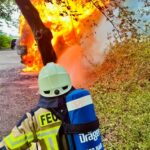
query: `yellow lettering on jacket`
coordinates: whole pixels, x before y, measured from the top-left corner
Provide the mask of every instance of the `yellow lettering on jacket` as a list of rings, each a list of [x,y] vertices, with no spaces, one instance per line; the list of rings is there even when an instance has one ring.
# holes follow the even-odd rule
[[[40,123],[40,126],[46,126],[50,124],[57,123],[55,122],[60,122],[60,121],[53,113],[49,112],[46,113],[38,115],[38,119]]]

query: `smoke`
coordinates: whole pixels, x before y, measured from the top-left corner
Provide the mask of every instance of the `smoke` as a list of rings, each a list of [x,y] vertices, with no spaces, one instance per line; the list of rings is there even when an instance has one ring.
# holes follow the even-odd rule
[[[84,71],[85,69],[83,65],[82,53],[83,51],[79,45],[75,45],[67,49],[66,50],[63,55],[61,55],[60,59],[59,57],[58,63],[65,67],[69,73],[70,75],[74,86],[76,86],[81,83],[84,79]]]
[[[84,49],[80,46],[82,45],[77,45],[77,44],[72,46],[65,50],[65,51],[58,60],[58,64],[60,64],[65,67],[67,71],[68,71],[70,75],[74,86],[77,87],[81,87],[79,86],[86,87],[92,84],[93,81],[91,80],[87,80],[88,77],[89,79],[89,75],[93,73],[99,65],[103,62],[105,54],[104,56],[104,54],[101,50],[100,52],[98,45],[100,44],[94,42],[91,47],[87,48],[88,49]]]
[[[103,45],[104,40],[107,40],[106,35],[104,35],[108,33],[102,34],[98,34],[101,32],[99,32],[101,28],[101,23],[103,20],[103,18],[99,12],[94,12],[88,19],[84,20],[80,26],[80,30],[82,30],[78,43],[71,46],[65,50],[63,54],[59,57],[58,62],[60,64],[66,68],[70,75],[74,86],[77,87],[86,87],[94,82],[93,78],[90,79],[89,76],[93,74],[96,70],[102,63],[103,62],[105,57],[105,53],[104,44]],[[93,16],[93,20],[89,19],[90,18],[92,18]]]

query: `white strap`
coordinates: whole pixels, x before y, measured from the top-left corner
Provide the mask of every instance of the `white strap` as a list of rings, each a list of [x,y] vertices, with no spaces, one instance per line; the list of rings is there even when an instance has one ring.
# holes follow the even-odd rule
[[[74,100],[69,102],[67,102],[67,107],[69,112],[70,111],[75,110],[86,106],[92,104],[92,99],[90,95],[86,96],[85,96]]]

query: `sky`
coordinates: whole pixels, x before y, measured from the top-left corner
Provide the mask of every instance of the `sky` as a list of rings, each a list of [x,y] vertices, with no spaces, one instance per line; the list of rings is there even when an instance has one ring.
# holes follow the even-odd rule
[[[0,19],[0,23],[1,27],[0,30],[5,33],[12,36],[18,36],[19,35],[18,30],[18,26],[19,26],[18,22],[20,13],[19,11],[15,11],[12,15],[12,18],[13,22],[6,22],[4,19]],[[15,26],[13,25],[16,24]]]

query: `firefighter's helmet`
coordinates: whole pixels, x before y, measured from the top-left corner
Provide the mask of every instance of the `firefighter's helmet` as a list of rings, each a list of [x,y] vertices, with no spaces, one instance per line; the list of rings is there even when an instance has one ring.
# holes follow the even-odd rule
[[[66,93],[70,90],[72,86],[70,77],[66,70],[61,66],[57,64],[53,63],[48,63],[47,65],[42,68],[40,72],[38,77],[38,81],[39,91],[42,96],[47,97],[54,97],[65,94]]]

